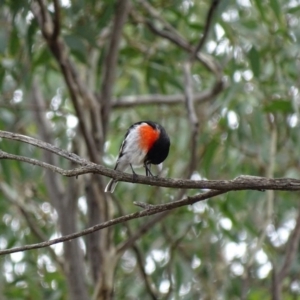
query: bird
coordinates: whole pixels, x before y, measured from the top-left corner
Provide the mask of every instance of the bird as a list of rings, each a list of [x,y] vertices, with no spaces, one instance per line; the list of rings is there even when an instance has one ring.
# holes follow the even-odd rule
[[[122,171],[123,173],[129,166],[133,172],[133,176],[137,176],[132,166],[143,166],[146,172],[146,176],[153,176],[150,169],[152,164],[157,165],[163,162],[167,157],[169,153],[170,143],[170,139],[163,126],[153,121],[139,121],[130,126],[120,147],[118,158],[114,170]],[[105,192],[112,193],[114,192],[116,185],[118,181],[114,179],[111,179],[105,188]]]

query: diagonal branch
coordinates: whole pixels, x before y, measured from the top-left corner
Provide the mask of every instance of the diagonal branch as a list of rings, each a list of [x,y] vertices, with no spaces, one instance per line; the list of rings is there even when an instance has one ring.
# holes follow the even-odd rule
[[[31,137],[19,134],[0,130],[0,138],[3,138],[23,142],[53,153],[69,160],[73,162],[83,166],[88,164],[89,162],[90,161],[84,159],[73,153],[71,153],[53,145]]]
[[[28,205],[24,203],[24,199],[19,199],[20,195],[16,193],[14,189],[9,187],[6,183],[2,182],[0,182],[0,190],[5,196],[12,204],[16,205],[22,214],[28,225],[30,229],[37,238],[42,241],[43,239],[44,241],[47,237],[46,236],[37,224],[33,220],[33,216],[32,218],[31,214],[28,209]],[[52,258],[58,265],[61,269],[61,270],[65,271],[65,267],[64,263],[61,259],[61,258],[57,256],[54,250],[54,249],[49,247],[48,251],[49,251]]]
[[[60,11],[59,0],[53,0],[54,8],[54,27],[52,37],[53,40],[56,40],[58,38],[60,31],[61,26],[60,21]]]
[[[117,254],[120,256],[129,248],[133,246],[138,239],[152,228],[156,224],[166,216],[169,214],[169,211],[164,211],[166,212],[161,213],[150,220],[144,224],[134,233],[125,241],[124,242],[119,244],[116,250]],[[134,204],[138,205],[137,203]],[[150,208],[149,205],[148,208]]]
[[[144,19],[142,15],[136,10],[132,10],[131,14],[135,21],[139,23],[143,23],[147,25],[147,26],[153,33],[170,41],[184,50],[191,54],[195,52],[195,48],[183,37],[175,30],[169,29],[173,27],[171,25],[167,26],[165,20],[163,23],[164,27],[170,30],[160,29],[154,25],[152,21]],[[197,52],[196,55],[196,59],[202,63],[209,71],[216,75],[217,81],[221,81],[221,68],[217,62],[213,58],[206,54]],[[153,18],[157,18],[156,16],[152,14]],[[157,19],[161,22],[161,18]]]
[[[53,37],[56,34],[54,29],[55,25],[50,16],[44,4],[43,0],[38,0],[39,6],[34,1],[31,6],[31,11],[37,20],[43,35],[48,45],[60,67],[70,94],[77,116],[79,120],[79,125],[86,143],[91,160],[98,162],[98,155],[93,138],[88,129],[84,116],[80,99],[86,104],[91,107],[93,112],[95,112],[99,110],[98,104],[94,95],[85,86],[79,76],[77,71],[69,58],[67,48],[62,39],[57,36],[54,40]],[[99,136],[103,136],[101,132]]]
[[[166,211],[175,209],[183,206],[190,205],[194,204],[194,203],[208,199],[227,192],[221,191],[212,190],[201,194],[196,195],[192,197],[188,197],[177,201],[171,202],[164,204],[155,205],[150,208],[142,210],[143,211],[133,213],[110,220],[91,227],[76,233],[70,234],[51,240],[40,243],[17,247],[9,249],[1,250],[0,255],[3,255],[17,252],[30,250],[34,249],[43,248],[59,243],[72,240],[77,238],[117,224],[129,221],[130,220],[152,215],[160,213]]]
[[[213,0],[209,9],[206,20],[203,34],[198,44],[195,48],[191,56],[191,60],[194,60],[196,57],[197,59],[197,54],[202,48],[205,42],[209,32],[213,17],[213,15],[220,1],[221,0]]]
[[[60,174],[64,176],[68,176],[69,173],[70,175],[69,171],[63,169],[55,166],[51,164],[45,162],[30,158],[18,155],[10,154],[1,150],[0,151],[0,159],[6,159],[19,161],[28,163],[29,164],[36,166],[38,166],[56,173]]]
[[[139,269],[145,283],[145,286],[150,296],[154,300],[158,298],[157,295],[157,291],[156,289],[154,290],[153,282],[152,282],[150,277],[147,274],[145,270],[145,264],[143,256],[137,244],[133,243],[132,243],[131,247],[135,253],[137,260]],[[124,225],[126,228],[128,234],[129,240],[132,240],[132,231],[128,223],[125,222]],[[123,208],[118,200],[119,199],[113,199],[116,201],[114,201],[118,209],[120,214],[124,214]],[[116,253],[119,258],[122,254],[123,256],[124,251],[118,252],[118,247]]]

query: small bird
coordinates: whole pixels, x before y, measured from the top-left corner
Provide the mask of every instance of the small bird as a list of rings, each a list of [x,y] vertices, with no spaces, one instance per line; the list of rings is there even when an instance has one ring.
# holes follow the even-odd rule
[[[170,144],[170,139],[164,128],[158,123],[151,121],[141,121],[130,126],[121,145],[118,158],[114,170],[125,171],[130,166],[134,175],[136,175],[133,169],[133,166],[145,166],[146,176],[153,176],[150,169],[152,164],[157,165],[163,162],[168,156]],[[113,193],[115,189],[117,182],[115,179],[111,179],[105,188],[105,192]]]

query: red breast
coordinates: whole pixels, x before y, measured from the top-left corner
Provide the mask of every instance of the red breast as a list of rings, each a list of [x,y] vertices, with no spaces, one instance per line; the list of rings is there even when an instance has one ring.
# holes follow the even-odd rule
[[[147,152],[151,149],[156,140],[159,138],[160,132],[156,129],[145,123],[143,125],[142,123],[138,129],[140,136],[139,144],[142,149]]]

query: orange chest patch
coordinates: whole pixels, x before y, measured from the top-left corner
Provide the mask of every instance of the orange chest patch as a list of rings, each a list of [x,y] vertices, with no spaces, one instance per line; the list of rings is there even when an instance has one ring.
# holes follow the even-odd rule
[[[140,126],[139,131],[140,137],[139,144],[141,148],[145,151],[149,151],[159,136],[159,131],[156,130],[149,125],[147,124],[143,124],[145,125]]]

